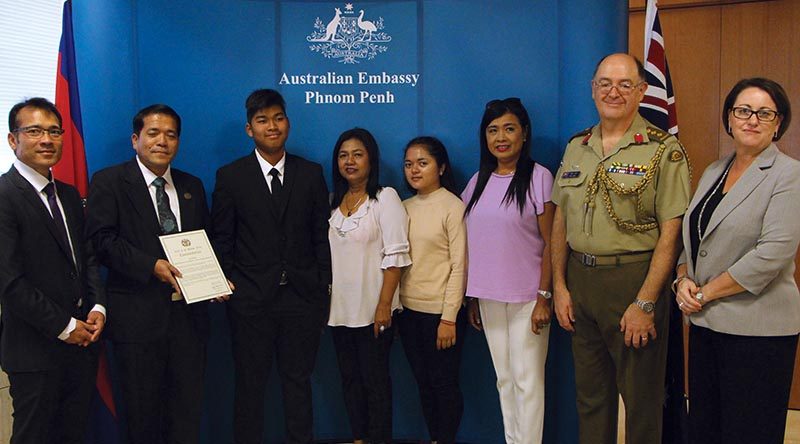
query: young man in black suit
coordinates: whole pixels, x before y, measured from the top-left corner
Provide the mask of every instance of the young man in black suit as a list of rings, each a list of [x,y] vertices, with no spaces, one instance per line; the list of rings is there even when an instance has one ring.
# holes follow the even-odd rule
[[[8,141],[16,156],[15,164],[0,179],[0,363],[9,376],[14,417],[11,444],[83,444],[97,364],[97,352],[92,344],[98,340],[105,324],[105,298],[96,264],[89,244],[84,241],[84,214],[79,194],[75,188],[52,178],[50,168],[60,160],[62,152],[62,118],[53,104],[42,98],[33,98],[17,104],[10,111]]]
[[[262,89],[253,92],[246,100],[247,120],[246,131],[256,144],[253,152],[218,170],[212,205],[213,239],[223,270],[237,286],[228,306],[235,366],[234,435],[235,444],[261,444],[263,436],[265,388],[274,354],[281,380],[286,423],[286,442],[307,444],[313,442],[313,421],[310,377],[313,370],[322,328],[326,321],[331,279],[330,251],[327,237],[329,212],[327,188],[320,165],[285,152],[290,127],[284,100],[276,90]]]
[[[122,386],[130,444],[198,443],[199,438],[207,338],[209,331],[207,304],[203,302],[187,305],[180,295],[175,276],[180,276],[179,271],[166,260],[159,239],[160,235],[208,228],[209,216],[203,184],[198,178],[170,167],[179,147],[181,119],[169,105],[150,105],[138,112],[133,120],[132,145],[136,155],[132,160],[97,172],[92,178],[88,202],[87,234],[93,242],[99,261],[108,268],[107,286],[109,310],[109,328]]]

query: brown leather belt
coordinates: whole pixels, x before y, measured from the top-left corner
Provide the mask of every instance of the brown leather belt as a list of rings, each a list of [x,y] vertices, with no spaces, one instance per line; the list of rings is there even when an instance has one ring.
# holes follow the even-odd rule
[[[652,251],[627,253],[615,255],[593,255],[576,251],[572,251],[570,255],[583,265],[588,267],[605,266],[616,266],[626,264],[642,262],[646,262],[650,260],[653,253]]]

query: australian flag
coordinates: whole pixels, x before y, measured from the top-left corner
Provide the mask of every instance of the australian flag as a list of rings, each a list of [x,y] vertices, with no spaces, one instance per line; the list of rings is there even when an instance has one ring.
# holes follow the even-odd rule
[[[657,0],[648,0],[645,20],[644,39],[644,62],[648,87],[639,108],[639,113],[649,121],[663,130],[678,136],[678,126],[675,99],[666,56],[663,36],[657,8]],[[683,330],[681,313],[673,297],[670,306],[670,318],[668,336],[668,348],[665,384],[665,401],[663,415],[662,444],[683,444],[688,442],[687,411],[685,391],[683,340]]]
[[[649,86],[641,103],[639,111],[642,116],[663,130],[677,136],[678,132],[677,114],[675,104],[675,99],[665,51],[664,41],[657,9],[657,0],[648,0],[645,21],[644,64],[646,72],[646,80]]]

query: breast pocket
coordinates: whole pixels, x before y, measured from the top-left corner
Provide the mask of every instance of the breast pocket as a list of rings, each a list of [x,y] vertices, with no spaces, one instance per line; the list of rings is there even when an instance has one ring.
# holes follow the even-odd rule
[[[582,170],[572,170],[561,172],[556,180],[556,185],[560,188],[562,199],[561,205],[566,207],[570,201],[583,202],[584,194],[584,184],[587,180],[588,174]]]
[[[608,177],[612,183],[608,185],[611,204],[615,213],[623,220],[639,224],[646,223],[650,223],[655,221],[655,190],[652,183],[644,183],[645,176],[636,174],[608,173]]]

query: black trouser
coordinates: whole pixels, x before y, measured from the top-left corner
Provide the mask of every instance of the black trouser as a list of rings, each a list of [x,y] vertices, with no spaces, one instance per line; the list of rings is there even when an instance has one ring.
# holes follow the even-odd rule
[[[234,443],[239,444],[261,444],[263,439],[266,386],[274,355],[281,383],[286,432],[286,443],[295,444],[313,443],[313,420],[311,378],[319,345],[322,325],[322,315],[318,309],[302,312],[276,314],[272,312],[243,315],[229,308],[235,373],[234,412]],[[288,298],[297,295],[290,286],[281,286],[281,297]]]
[[[464,342],[466,319],[465,308],[460,309],[456,323],[456,346],[437,351],[436,344],[441,315],[418,312],[406,308],[398,317],[398,326],[404,350],[418,385],[420,400],[431,440],[443,444],[454,444],[463,411],[463,398],[459,383],[461,353]]]
[[[364,327],[355,328],[345,327],[332,327],[331,330],[342,380],[342,390],[354,440],[365,439],[371,443],[390,443],[392,438],[392,391],[389,364],[390,351],[394,333],[393,327],[387,329],[376,339],[374,335],[374,328],[371,324]]]
[[[702,327],[692,325],[690,330],[689,349],[689,408],[690,442],[700,444],[753,444],[780,444],[784,442],[786,416],[798,339],[798,335],[771,337],[743,336],[721,333]]]
[[[59,345],[61,356],[58,367],[52,370],[32,372],[9,372],[10,392],[14,414],[10,444],[83,444],[89,416],[89,409],[95,381],[97,362],[95,346],[90,349],[64,343]]]
[[[166,336],[156,341],[143,343],[114,342],[114,355],[117,361],[126,410],[129,444],[190,444],[199,442],[206,358],[206,343],[198,335],[188,306],[181,301],[170,303],[170,313]]]

